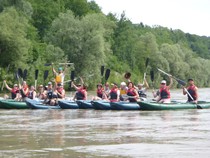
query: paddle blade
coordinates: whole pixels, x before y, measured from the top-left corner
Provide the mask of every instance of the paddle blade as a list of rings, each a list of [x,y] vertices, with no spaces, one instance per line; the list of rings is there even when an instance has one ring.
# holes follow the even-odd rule
[[[149,58],[147,58],[145,63],[146,69],[147,67],[149,62]]]
[[[45,63],[47,64],[44,64],[44,66],[51,66],[53,64],[49,63]]]
[[[44,72],[44,81],[47,79],[49,72],[50,71],[46,70]]]
[[[152,83],[154,80],[154,71],[152,69],[150,72],[150,76]]]
[[[101,76],[103,76],[104,72],[104,66],[101,66]]]
[[[35,80],[39,79],[38,78],[38,74],[39,70],[37,68],[35,71]]]
[[[186,82],[182,80],[178,79],[175,80],[181,85],[184,86],[186,85]]]
[[[26,80],[27,78],[27,72],[29,72],[25,69],[24,68],[23,75],[23,80]]]
[[[18,68],[18,76],[22,78],[23,77],[23,73],[21,68]]]
[[[110,69],[106,69],[105,78],[106,82],[107,81],[110,75]]]
[[[71,71],[71,76],[70,74],[71,81],[74,81],[75,75],[75,71]]]

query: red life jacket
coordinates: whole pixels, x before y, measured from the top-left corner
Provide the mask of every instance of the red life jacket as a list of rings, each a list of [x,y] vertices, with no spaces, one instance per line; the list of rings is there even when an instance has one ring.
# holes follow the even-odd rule
[[[164,86],[166,87],[160,88],[159,92],[160,90],[160,95],[161,99],[169,99],[170,97],[170,92],[168,88],[168,86]]]
[[[196,92],[196,88],[197,88],[194,84],[193,86],[189,86],[187,89],[189,93],[195,101],[197,99]],[[188,96],[188,102],[189,102],[193,101],[189,95]]]
[[[18,92],[19,94],[19,89],[16,89],[12,88],[11,93],[12,100],[13,99],[15,99],[17,95]]]
[[[110,102],[116,102],[117,100],[117,96],[118,88],[113,88],[111,89],[109,95],[110,93]]]
[[[28,97],[29,93],[29,92],[28,90],[27,94],[25,94],[23,93],[27,90],[28,86],[27,86],[22,89],[20,91],[23,98]]]
[[[57,91],[61,94],[62,94],[64,89],[61,87],[56,89],[58,90]],[[62,98],[62,97],[58,95],[58,98]]]
[[[136,96],[137,94],[134,89],[135,88],[131,88],[127,90],[127,95],[130,96]],[[137,102],[137,99],[135,98],[128,98],[129,102]]]
[[[97,89],[97,95],[99,98],[103,98],[103,89]]]
[[[76,92],[76,99],[79,100],[85,100],[86,98],[85,99],[85,94],[86,90],[82,88],[80,89]]]

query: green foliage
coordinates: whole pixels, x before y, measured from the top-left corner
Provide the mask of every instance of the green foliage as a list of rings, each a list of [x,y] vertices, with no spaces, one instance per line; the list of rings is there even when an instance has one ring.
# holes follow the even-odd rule
[[[11,83],[15,81],[14,74],[17,68],[28,69],[28,78],[29,84],[34,84],[34,73],[36,68],[40,70],[38,83],[43,84],[43,74],[44,70],[49,70],[50,74],[47,80],[54,78],[50,67],[45,67],[44,63],[55,63],[56,67],[59,62],[71,61],[75,63],[74,67],[68,67],[68,73],[74,68],[77,76],[82,76],[89,87],[95,87],[94,85],[101,81],[100,70],[101,65],[111,69],[111,75],[109,79],[110,82],[119,82],[124,81],[124,73],[129,72],[133,73],[131,79],[136,83],[143,82],[143,75],[146,70],[145,63],[147,58],[150,58],[147,73],[151,70],[155,70],[155,84],[158,85],[161,79],[169,79],[166,76],[158,72],[156,68],[160,68],[181,79],[186,80],[190,77],[194,78],[198,86],[210,86],[210,73],[207,68],[210,67],[210,37],[202,37],[184,32],[180,30],[174,30],[159,26],[155,26],[151,27],[142,23],[133,24],[126,16],[123,12],[119,20],[116,15],[110,13],[106,16],[102,13],[100,7],[93,1],[79,0],[0,0],[0,81],[4,78],[10,79]],[[146,79],[151,83],[149,75]],[[180,86],[175,82],[174,87]],[[10,65],[9,71],[7,72],[8,65]],[[65,78],[68,79],[69,75]]]

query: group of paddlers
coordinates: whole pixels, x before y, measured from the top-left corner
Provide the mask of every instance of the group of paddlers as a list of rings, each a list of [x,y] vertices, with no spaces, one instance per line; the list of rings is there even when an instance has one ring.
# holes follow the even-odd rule
[[[58,67],[58,73],[52,65],[52,70],[56,77],[54,81],[48,82],[47,86],[39,85],[37,91],[34,86],[28,87],[26,81],[23,81],[22,84],[14,84],[14,87],[12,88],[7,85],[6,81],[4,81],[5,86],[11,93],[11,98],[17,100],[23,100],[27,97],[31,99],[39,99],[44,101],[44,103],[51,105],[56,105],[59,98],[60,99],[64,99],[66,96],[65,91],[63,86],[64,82],[65,73],[66,67],[63,69]],[[93,97],[92,100],[104,100],[112,102],[125,101],[134,102],[147,100],[147,96],[146,92],[149,86],[145,76],[144,79],[143,84],[138,84],[136,87],[133,82],[132,83],[128,77],[126,82],[121,82],[120,86],[116,83],[111,83],[111,86],[107,81],[104,86],[101,83],[97,84],[96,96]],[[171,101],[170,89],[173,83],[172,76],[169,76],[170,82],[168,86],[165,79],[161,81],[159,90],[155,92],[154,90],[152,91],[155,101],[161,103],[170,103]],[[197,103],[198,99],[198,95],[197,88],[194,83],[193,79],[188,79],[188,87],[183,87],[183,95],[188,94],[188,102],[193,102]],[[76,91],[72,99],[73,100],[87,100],[87,88],[83,81],[80,77],[81,84],[75,85],[72,80],[72,87],[74,87]],[[5,98],[9,98],[9,96],[5,95]]]

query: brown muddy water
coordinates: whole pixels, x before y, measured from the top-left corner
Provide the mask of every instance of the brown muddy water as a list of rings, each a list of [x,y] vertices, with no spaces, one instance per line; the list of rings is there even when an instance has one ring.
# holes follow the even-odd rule
[[[79,157],[95,158],[99,157],[116,158],[121,157],[125,158],[148,157],[168,157],[173,158],[210,157],[210,109],[204,110],[190,110],[168,111],[108,111],[86,110],[0,110],[0,157],[4,158],[66,158],[70,157],[74,158]],[[210,89],[199,89],[200,100],[205,100],[210,101]],[[181,94],[181,90],[173,90],[172,93],[173,100],[185,101],[186,97]],[[150,98],[152,92],[148,92]]]

